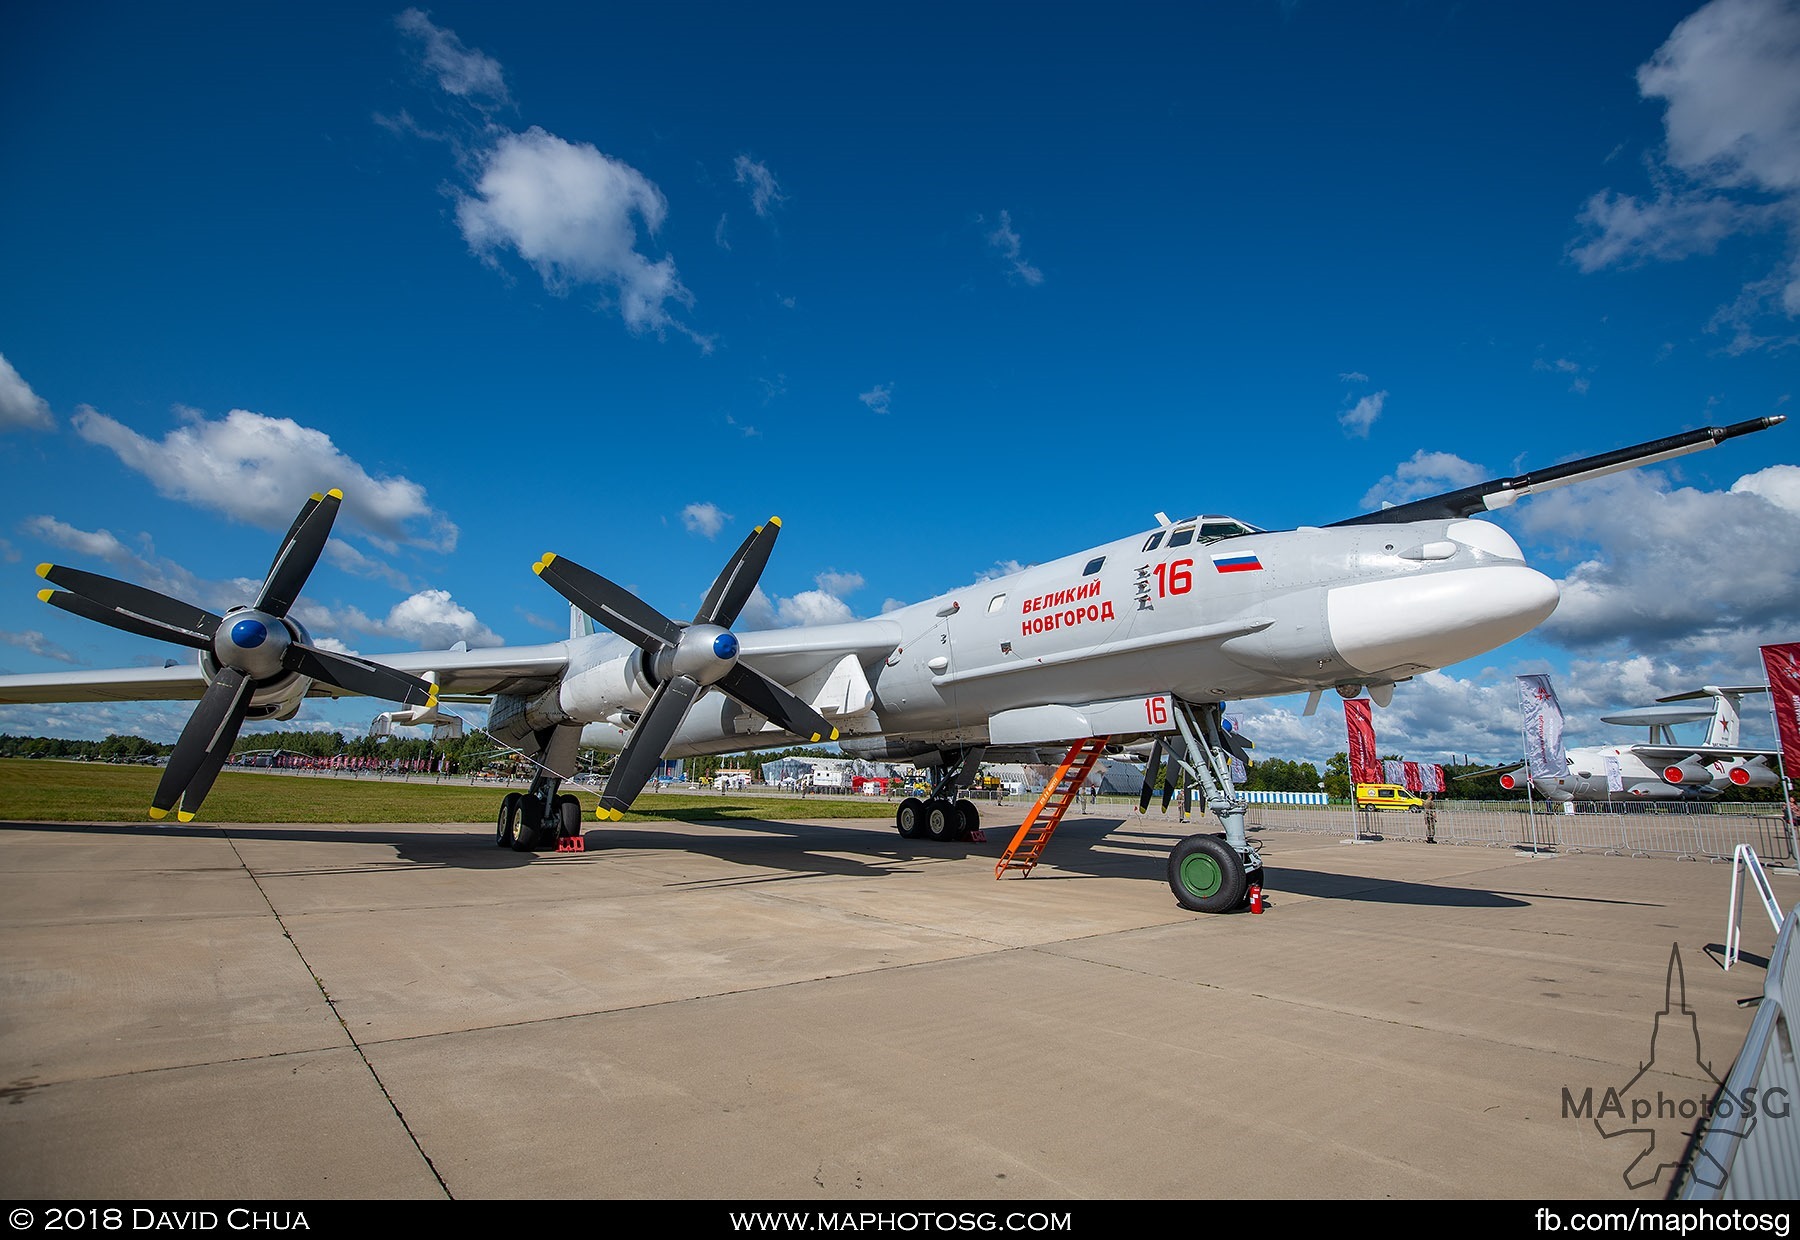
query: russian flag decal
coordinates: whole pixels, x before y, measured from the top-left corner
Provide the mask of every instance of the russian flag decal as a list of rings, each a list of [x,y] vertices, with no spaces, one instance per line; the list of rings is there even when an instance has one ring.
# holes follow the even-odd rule
[[[1210,557],[1217,572],[1224,573],[1250,571],[1260,571],[1263,567],[1257,555],[1253,552],[1214,554]]]

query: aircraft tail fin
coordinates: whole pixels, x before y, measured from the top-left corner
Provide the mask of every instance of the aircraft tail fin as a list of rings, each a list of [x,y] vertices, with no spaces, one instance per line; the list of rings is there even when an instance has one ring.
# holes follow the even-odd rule
[[[1768,691],[1765,686],[1741,686],[1733,687],[1707,686],[1700,690],[1658,699],[1662,702],[1684,701],[1710,697],[1714,700],[1714,710],[1704,742],[1704,746],[1729,748],[1741,745],[1741,719],[1739,703],[1744,696]]]
[[[583,612],[577,605],[571,604],[569,634],[571,639],[592,635],[597,631],[594,620]]]

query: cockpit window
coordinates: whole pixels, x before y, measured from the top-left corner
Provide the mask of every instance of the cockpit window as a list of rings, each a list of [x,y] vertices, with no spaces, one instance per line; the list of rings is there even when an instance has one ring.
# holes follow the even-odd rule
[[[1235,520],[1226,519],[1222,520],[1207,520],[1202,523],[1200,536],[1203,543],[1215,542],[1223,539],[1257,532],[1254,528]]]
[[[1195,534],[1195,529],[1192,525],[1174,530],[1169,538],[1169,546],[1172,548],[1187,545],[1193,541]]]
[[[1161,543],[1164,536],[1164,531],[1158,530],[1150,536],[1143,548],[1144,552],[1154,551]]]
[[[1105,557],[1098,557],[1087,563],[1082,572],[1083,577],[1090,576],[1100,571],[1105,561]]]

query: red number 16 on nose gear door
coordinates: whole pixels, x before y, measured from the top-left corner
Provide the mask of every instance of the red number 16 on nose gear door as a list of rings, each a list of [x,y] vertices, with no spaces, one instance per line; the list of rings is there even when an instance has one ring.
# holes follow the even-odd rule
[[[1157,696],[1145,699],[1144,703],[1146,710],[1147,722],[1154,726],[1166,725],[1169,721],[1168,700],[1166,696]]]

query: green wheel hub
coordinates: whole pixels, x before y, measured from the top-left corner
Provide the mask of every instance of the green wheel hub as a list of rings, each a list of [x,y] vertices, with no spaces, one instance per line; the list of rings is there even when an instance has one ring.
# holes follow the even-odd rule
[[[1187,857],[1182,861],[1179,872],[1181,883],[1197,898],[1210,897],[1218,892],[1223,882],[1223,873],[1215,859],[1204,854],[1195,854]]]

